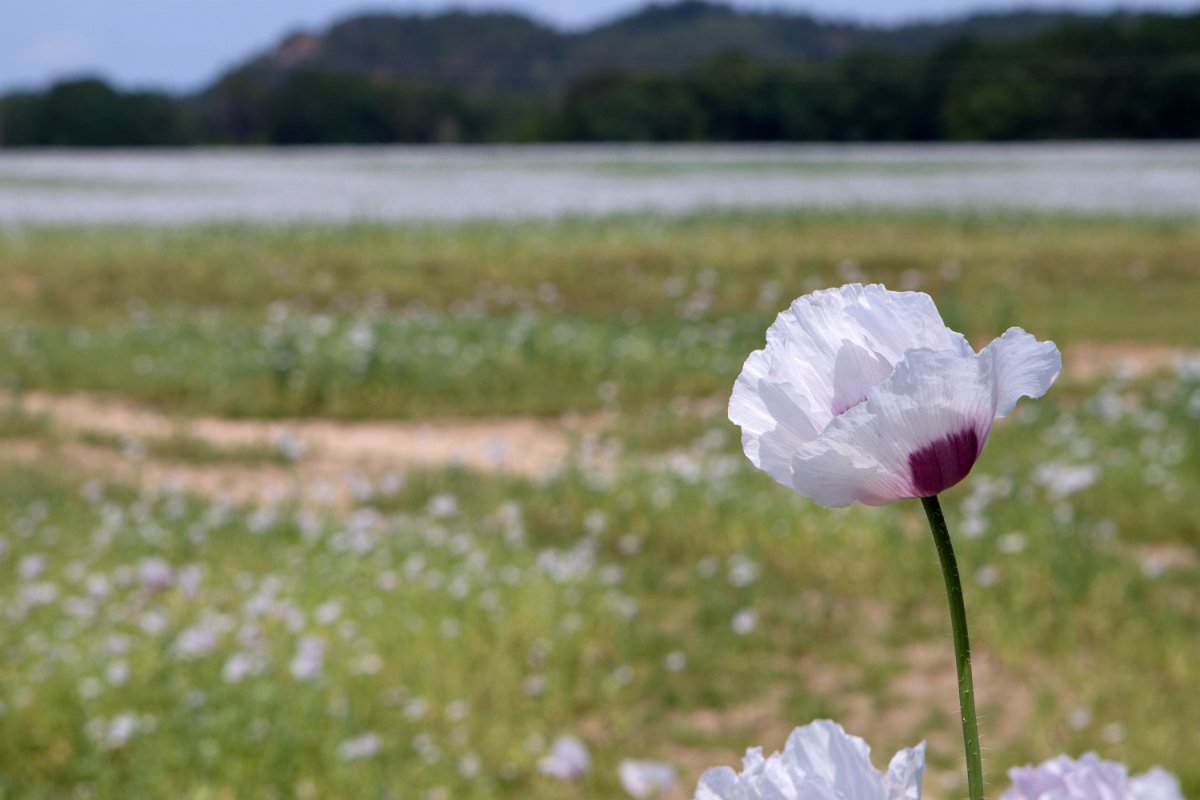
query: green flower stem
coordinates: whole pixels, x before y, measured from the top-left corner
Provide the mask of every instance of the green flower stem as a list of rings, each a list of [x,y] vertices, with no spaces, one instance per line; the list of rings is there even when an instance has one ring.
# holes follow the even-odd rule
[[[950,537],[938,498],[934,496],[921,498],[933,535],[940,561],[949,603],[958,679],[961,716],[966,758],[969,800],[983,800],[983,776],[966,616],[961,581]]]

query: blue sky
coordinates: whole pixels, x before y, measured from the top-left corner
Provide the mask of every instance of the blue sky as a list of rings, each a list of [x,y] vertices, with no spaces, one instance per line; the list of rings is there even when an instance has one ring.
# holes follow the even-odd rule
[[[179,91],[199,88],[232,63],[278,41],[284,34],[298,28],[318,29],[364,8],[401,11],[432,11],[452,7],[517,9],[563,27],[582,27],[644,5],[636,0],[307,0],[28,0],[10,3],[0,16],[0,91],[18,87],[38,88],[57,78],[85,73],[98,74],[125,87],[156,87]],[[916,18],[944,17],[972,10],[1009,8],[1015,3],[998,0],[780,0],[771,1],[735,0],[738,6],[798,9],[824,16],[888,24]],[[1118,6],[1114,0],[1025,0],[1020,6],[1107,10]],[[1200,0],[1122,0],[1124,8],[1196,9]]]

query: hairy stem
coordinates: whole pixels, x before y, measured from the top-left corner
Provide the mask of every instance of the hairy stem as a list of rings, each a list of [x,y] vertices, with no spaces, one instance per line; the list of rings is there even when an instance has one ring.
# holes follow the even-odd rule
[[[929,521],[940,562],[949,603],[958,679],[959,695],[968,780],[968,793],[970,800],[983,800],[983,777],[967,624],[961,581],[950,537],[938,498],[934,496],[920,498]]]

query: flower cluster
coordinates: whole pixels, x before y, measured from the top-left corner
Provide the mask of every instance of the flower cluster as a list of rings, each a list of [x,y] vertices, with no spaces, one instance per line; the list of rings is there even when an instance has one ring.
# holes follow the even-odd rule
[[[710,769],[703,774],[693,800],[921,800],[925,743],[897,752],[883,775],[870,764],[870,748],[861,738],[847,734],[839,724],[823,719],[793,730],[782,752],[763,758],[761,747],[748,749],[740,774],[725,766]],[[1101,759],[1094,753],[1088,753],[1076,760],[1063,755],[1035,766],[1030,765],[1009,770],[1012,786],[1001,796],[1001,800],[1184,800],[1177,777],[1158,767],[1131,778],[1122,764]]]

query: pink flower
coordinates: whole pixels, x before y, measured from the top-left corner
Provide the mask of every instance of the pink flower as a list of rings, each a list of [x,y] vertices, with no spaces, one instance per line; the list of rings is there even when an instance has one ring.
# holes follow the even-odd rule
[[[1061,357],[1053,342],[1039,342],[1020,328],[1012,328],[977,354],[962,335],[946,328],[931,298],[924,293],[887,291],[882,285],[851,285],[799,297],[768,329],[766,348],[750,354],[734,387],[728,417],[741,427],[744,451],[753,463],[780,483],[825,506],[838,507],[856,503],[875,505],[937,494],[962,480],[977,460],[995,420],[1010,413],[1020,396],[1037,397],[1045,393],[1061,370]]]
[[[1008,770],[1013,786],[1002,796],[1001,800],[1184,800],[1178,780],[1160,767],[1130,778],[1125,767],[1118,763],[1100,759],[1095,753],[1088,753],[1076,760],[1063,755],[1036,766],[1029,765]]]
[[[849,735],[835,721],[819,720],[797,729],[789,736],[784,751],[763,759],[761,748],[748,749],[743,762],[743,772],[737,773],[727,767],[710,768],[702,775],[694,800],[920,800],[925,748],[924,743],[901,751],[894,756],[884,776],[870,762],[870,749],[861,738]]]

